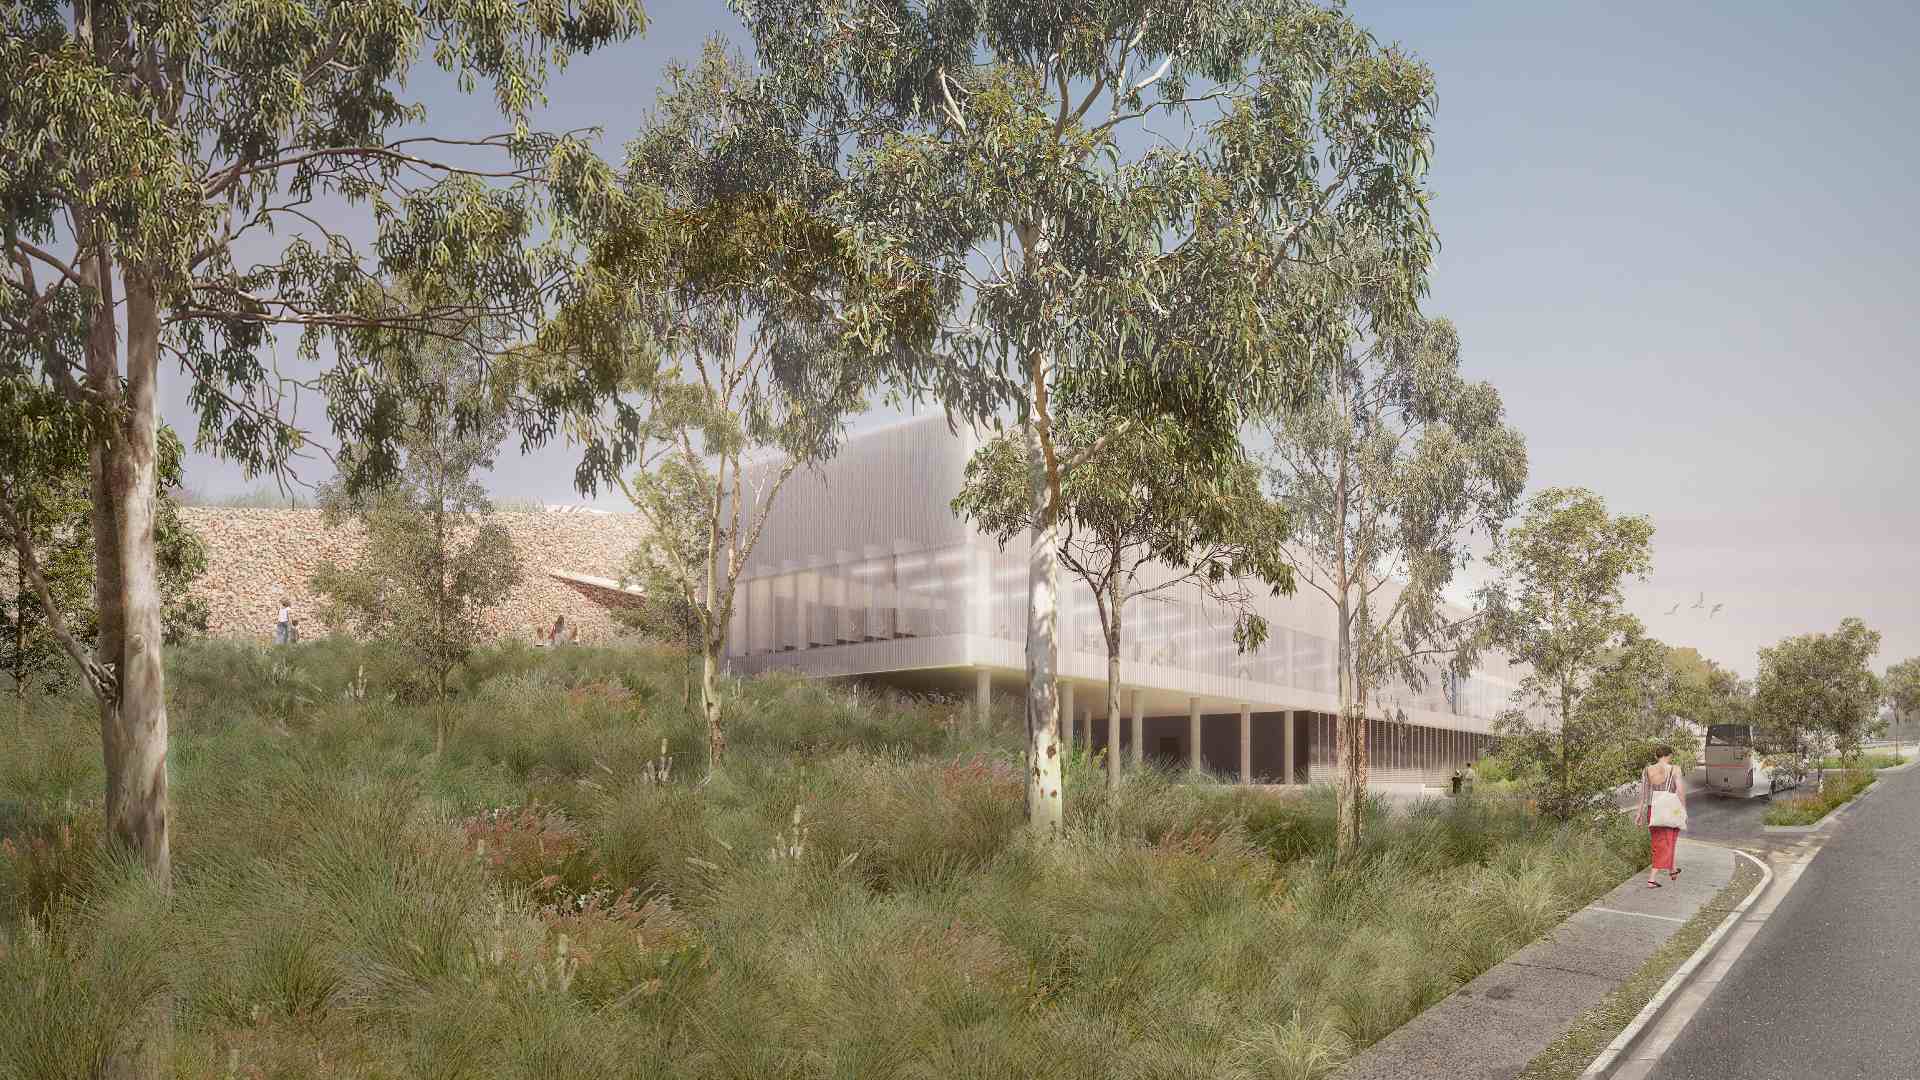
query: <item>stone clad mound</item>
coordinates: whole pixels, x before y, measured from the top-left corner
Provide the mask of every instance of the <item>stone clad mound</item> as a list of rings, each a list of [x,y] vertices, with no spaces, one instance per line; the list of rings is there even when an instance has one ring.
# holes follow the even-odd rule
[[[364,538],[356,526],[325,529],[320,510],[192,506],[181,507],[182,518],[208,543],[208,570],[192,590],[210,605],[210,633],[213,637],[269,641],[282,597],[292,602],[304,638],[319,637],[331,631],[321,617],[321,601],[307,586],[312,574],[323,566],[351,562],[359,553]],[[523,581],[508,600],[489,614],[488,629],[497,637],[533,641],[537,627],[550,627],[558,614],[577,626],[581,643],[607,640],[623,631],[611,616],[611,608],[628,602],[621,594],[555,577],[552,571],[616,580],[643,535],[639,515],[629,513],[502,512],[495,516],[512,536],[523,567]]]

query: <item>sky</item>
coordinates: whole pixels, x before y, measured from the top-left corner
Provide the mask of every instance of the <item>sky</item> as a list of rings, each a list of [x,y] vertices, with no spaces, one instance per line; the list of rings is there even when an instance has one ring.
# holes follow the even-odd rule
[[[1579,4],[1352,1],[1348,10],[1385,42],[1397,43],[1433,67],[1439,86],[1432,212],[1441,239],[1427,311],[1457,324],[1466,375],[1493,383],[1529,444],[1532,489],[1581,485],[1602,495],[1613,513],[1647,514],[1655,526],[1653,574],[1628,588],[1630,606],[1655,636],[1752,675],[1756,649],[1857,616],[1884,635],[1879,665],[1920,653],[1920,461],[1911,420],[1920,396],[1920,221],[1907,206],[1920,165],[1910,67],[1920,8],[1909,3],[1730,2]],[[644,39],[576,62],[550,85],[543,127],[603,127],[602,152],[617,159],[673,58],[692,58],[708,35],[740,33],[720,2],[652,0]],[[564,446],[500,459],[490,486],[501,497],[571,503],[574,455]],[[485,99],[461,100],[442,79],[420,78],[412,89],[435,115],[462,118],[491,110]],[[258,488],[230,465],[200,456],[188,463],[192,486],[215,495]],[[176,428],[193,429],[177,378],[164,406]],[[891,421],[899,414],[877,411],[855,426]]]

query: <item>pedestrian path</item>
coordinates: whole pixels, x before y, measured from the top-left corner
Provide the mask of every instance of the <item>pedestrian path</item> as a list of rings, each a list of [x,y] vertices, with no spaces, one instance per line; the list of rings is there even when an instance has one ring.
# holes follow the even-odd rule
[[[1639,873],[1564,922],[1545,938],[1522,949],[1366,1051],[1337,1074],[1338,1080],[1511,1080],[1594,1005],[1637,972],[1647,959],[1734,877],[1737,858],[1730,849],[1683,839],[1677,852],[1682,877],[1660,889],[1647,889]]]

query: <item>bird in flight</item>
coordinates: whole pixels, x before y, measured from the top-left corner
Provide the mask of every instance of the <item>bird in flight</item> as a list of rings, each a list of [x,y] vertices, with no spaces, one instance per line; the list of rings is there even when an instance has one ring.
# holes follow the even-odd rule
[[[1671,616],[1675,614],[1679,608],[1680,604],[1681,603],[1677,602],[1666,614],[1667,616]]]
[[[1713,617],[1715,615],[1724,607],[1724,603],[1717,603],[1710,609],[1709,618]]]
[[[1698,597],[1695,604],[1690,607],[1695,611],[1704,607],[1704,594],[1702,591]]]

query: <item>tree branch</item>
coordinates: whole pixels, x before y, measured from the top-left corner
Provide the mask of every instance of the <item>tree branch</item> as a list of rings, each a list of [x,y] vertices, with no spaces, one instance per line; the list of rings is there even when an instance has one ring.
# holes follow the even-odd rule
[[[12,238],[12,243],[16,250],[37,260],[57,271],[72,284],[85,289],[86,283],[71,265],[32,243],[17,237]]]
[[[948,77],[944,65],[936,69],[936,76],[948,115],[959,132],[963,135],[968,133],[968,127],[961,111],[950,90]]]
[[[80,644],[69,629],[33,551],[31,534],[23,527],[10,501],[0,501],[0,518],[12,540],[18,560],[47,616],[47,625],[57,640],[73,660],[98,700],[109,704],[116,700],[118,690],[116,678],[111,668],[103,664]]]

